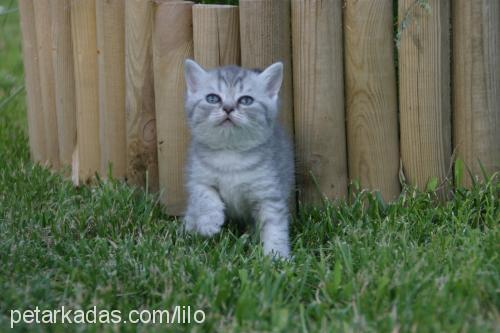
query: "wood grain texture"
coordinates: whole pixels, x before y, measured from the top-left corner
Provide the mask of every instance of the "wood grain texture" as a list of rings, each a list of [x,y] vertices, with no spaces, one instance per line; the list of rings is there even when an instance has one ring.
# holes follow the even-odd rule
[[[400,0],[399,5],[399,14],[400,26],[403,19],[408,18],[407,23],[401,34],[399,57],[400,99],[400,145],[402,164],[407,181],[421,189],[425,189],[428,182],[435,177],[441,182],[445,179],[450,168],[451,156],[451,130],[450,65],[450,38],[449,34],[450,6],[450,0],[429,0],[431,11],[421,8],[414,0]]]
[[[45,137],[46,159],[48,164],[55,169],[59,169],[59,151],[58,130],[55,97],[55,88],[54,73],[52,59],[52,42],[51,25],[50,0],[36,0],[34,3],[36,32],[37,36],[38,60],[41,89],[41,100],[44,117],[45,131]]]
[[[342,0],[335,0],[326,2],[319,0],[292,0],[293,70],[294,86],[295,133],[296,145],[299,198],[302,203],[319,203],[324,196],[333,199],[346,196],[348,179],[347,168],[344,104],[342,27]]]
[[[73,157],[73,181],[77,184],[81,181],[86,182],[98,172],[101,166],[100,162],[99,121],[99,95],[98,88],[99,84],[98,73],[96,23],[96,2],[92,0],[71,0],[71,15],[74,64],[77,122],[77,148]]]
[[[99,103],[101,155],[101,175],[107,178],[109,171],[114,178],[124,178],[126,173],[126,145],[125,100],[125,0],[96,0],[97,40],[99,72]]]
[[[52,60],[54,72],[56,109],[58,132],[59,154],[61,165],[66,166],[70,166],[72,162],[72,155],[74,151],[76,143],[76,107],[73,56],[72,40],[71,35],[71,21],[70,0],[50,1],[50,6],[52,21]]]
[[[193,8],[193,29],[194,51],[194,59],[201,65],[206,68],[212,68],[227,65],[240,65],[240,51],[239,12],[237,6],[219,5],[195,5]]]
[[[292,74],[291,43],[290,0],[240,0],[239,8],[240,20],[241,60],[242,66],[249,68],[259,68],[263,69],[275,62],[280,61],[284,63],[284,78],[280,95],[282,104],[281,105],[280,117],[289,134],[293,135],[294,122],[293,115]]]
[[[158,191],[158,170],[154,84],[152,44],[153,14],[153,5],[150,1],[136,0],[127,0],[125,4],[125,14],[126,92],[127,156],[127,180],[130,184],[146,188],[153,192]]]
[[[453,4],[453,109],[453,130],[454,146],[457,155],[473,173],[475,177],[483,178],[478,160],[482,163],[488,173],[500,172],[500,3],[496,0],[478,0],[474,1],[456,0]],[[463,184],[471,187],[472,181],[466,172],[463,178]]]
[[[346,2],[344,11],[346,107],[349,176],[351,180],[358,180],[363,188],[380,191],[386,200],[393,199],[399,195],[400,189],[398,174],[400,158],[399,153],[397,93],[396,72],[394,62],[393,23],[393,0],[378,0],[374,1],[360,0]]]
[[[154,64],[158,150],[159,180],[162,202],[167,206],[167,212],[171,215],[181,215],[185,209],[186,197],[184,185],[184,173],[189,135],[184,112],[184,95],[185,91],[184,68],[184,59],[193,57],[192,12],[192,2],[166,2],[157,6],[153,35],[153,56]]]
[[[41,87],[40,80],[38,60],[36,29],[35,25],[34,0],[19,0],[19,9],[22,38],[23,61],[24,65],[25,84],[27,96],[27,113],[30,153],[34,162],[44,163],[46,159],[45,142],[45,132],[44,117],[42,105]]]

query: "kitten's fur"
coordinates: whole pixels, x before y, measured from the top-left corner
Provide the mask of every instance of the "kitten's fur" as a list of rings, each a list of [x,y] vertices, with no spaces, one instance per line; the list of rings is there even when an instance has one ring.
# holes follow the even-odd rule
[[[260,231],[265,253],[285,257],[290,256],[289,235],[289,223],[290,215],[288,206],[289,196],[292,189],[294,169],[292,145],[277,120],[279,108],[279,92],[283,77],[283,64],[274,63],[262,72],[231,66],[206,71],[193,60],[185,60],[185,74],[187,85],[185,109],[192,136],[187,169],[188,205],[184,220],[184,229],[207,236],[211,236],[219,232],[225,220],[225,213],[229,218],[247,221],[256,221]],[[253,97],[252,105],[243,105],[237,101],[243,96]],[[220,103],[209,103],[206,96],[210,94],[215,94],[220,97]],[[223,109],[235,109],[228,115]],[[224,121],[228,117],[232,122]]]

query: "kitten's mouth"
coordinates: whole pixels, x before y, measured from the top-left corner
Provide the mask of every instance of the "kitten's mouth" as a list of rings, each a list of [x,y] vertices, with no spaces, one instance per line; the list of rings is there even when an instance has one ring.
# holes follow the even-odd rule
[[[234,122],[228,117],[226,118],[218,125],[223,126],[233,126],[234,124]]]

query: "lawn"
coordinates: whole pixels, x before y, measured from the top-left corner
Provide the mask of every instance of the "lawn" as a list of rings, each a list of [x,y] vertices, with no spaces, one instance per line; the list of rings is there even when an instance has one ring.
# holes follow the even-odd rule
[[[132,310],[173,310],[176,305],[203,310],[206,316],[203,324],[79,324],[17,324],[15,330],[70,331],[200,331],[351,332],[498,332],[500,325],[500,231],[499,176],[491,176],[489,181],[470,190],[457,189],[449,202],[439,202],[433,192],[416,192],[408,187],[394,203],[384,203],[376,196],[353,187],[353,198],[348,202],[327,203],[321,207],[301,209],[292,225],[293,261],[276,263],[264,256],[256,238],[229,226],[217,237],[208,239],[182,234],[179,221],[168,218],[154,195],[135,190],[120,182],[101,183],[93,187],[76,188],[65,178],[29,161],[18,13],[0,14],[0,331],[7,331],[11,323],[11,310],[44,309],[77,309],[118,310],[125,314]],[[0,0],[3,10],[17,3],[10,0]]]

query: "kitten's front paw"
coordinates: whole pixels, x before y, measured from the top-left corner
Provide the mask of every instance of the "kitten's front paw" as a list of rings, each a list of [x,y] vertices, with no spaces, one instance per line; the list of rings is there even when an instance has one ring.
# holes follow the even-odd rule
[[[224,215],[222,214],[213,213],[206,215],[196,217],[196,218],[190,215],[186,215],[184,219],[184,229],[189,232],[195,232],[203,236],[210,237],[220,232],[222,226],[224,222]]]
[[[183,225],[184,231],[189,232],[191,233],[196,231],[196,219],[190,215],[186,215],[183,220]]]
[[[288,245],[284,245],[272,247],[269,247],[264,244],[264,254],[270,256],[274,259],[278,259],[289,260],[292,258],[289,247]]]
[[[214,236],[215,234],[219,233],[224,222],[224,216],[221,214],[211,214],[199,217],[197,224],[197,232],[201,235],[208,237]]]

